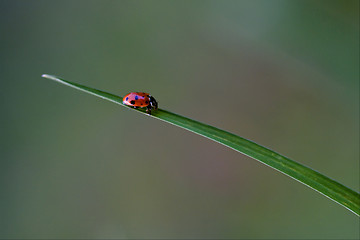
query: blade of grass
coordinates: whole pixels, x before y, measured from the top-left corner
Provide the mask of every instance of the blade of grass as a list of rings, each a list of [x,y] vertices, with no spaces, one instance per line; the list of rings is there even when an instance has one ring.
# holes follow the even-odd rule
[[[261,162],[302,183],[317,191],[351,211],[359,216],[360,212],[360,194],[333,180],[321,174],[282,155],[251,141],[223,130],[179,115],[159,108],[157,111],[153,111],[151,117],[164,121],[193,132],[233,149]],[[122,103],[122,97],[109,93],[68,81],[62,79],[56,76],[44,74],[42,77],[55,81],[118,104],[130,108]],[[147,115],[143,109],[137,109],[129,108],[138,111]]]

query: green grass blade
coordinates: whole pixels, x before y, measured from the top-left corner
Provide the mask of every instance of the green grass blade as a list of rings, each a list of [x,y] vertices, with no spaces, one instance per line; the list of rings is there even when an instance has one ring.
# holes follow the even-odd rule
[[[329,178],[321,174],[282,155],[251,141],[223,130],[161,109],[156,110],[158,111],[153,111],[151,117],[156,118],[193,132],[217,142],[244,154],[261,162],[287,175],[317,191],[334,201],[338,203],[359,216],[360,212],[360,194]],[[55,76],[44,74],[42,77],[53,80],[66,85],[96,96],[123,106],[130,108],[122,103],[122,97],[118,96],[102,91],[75,83],[61,79]],[[132,109],[138,111],[146,115],[145,110],[141,109]]]

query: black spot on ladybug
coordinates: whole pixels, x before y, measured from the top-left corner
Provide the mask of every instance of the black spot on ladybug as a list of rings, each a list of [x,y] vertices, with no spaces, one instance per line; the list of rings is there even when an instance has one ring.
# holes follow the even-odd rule
[[[131,104],[135,104],[135,101],[133,100],[130,101]]]
[[[150,102],[146,101],[144,102],[147,104]]]
[[[128,97],[126,97],[126,101],[128,101]]]

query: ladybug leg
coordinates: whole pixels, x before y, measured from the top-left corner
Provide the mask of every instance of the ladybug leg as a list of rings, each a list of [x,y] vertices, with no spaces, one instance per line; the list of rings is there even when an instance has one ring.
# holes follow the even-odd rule
[[[138,107],[134,106],[130,106],[135,109]]]
[[[149,106],[146,108],[146,112],[150,115],[151,115],[151,106]]]

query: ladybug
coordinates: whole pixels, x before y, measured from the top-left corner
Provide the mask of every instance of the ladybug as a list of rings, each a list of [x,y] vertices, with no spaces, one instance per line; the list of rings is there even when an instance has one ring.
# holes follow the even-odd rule
[[[142,108],[146,107],[146,112],[150,115],[151,115],[151,111],[152,109],[156,110],[158,109],[158,105],[157,102],[154,97],[152,97],[149,93],[139,92],[132,92],[128,94],[123,98],[123,103],[128,106],[135,108],[141,107]]]

